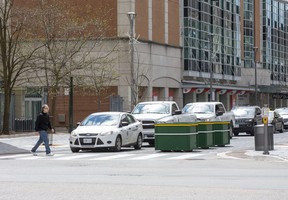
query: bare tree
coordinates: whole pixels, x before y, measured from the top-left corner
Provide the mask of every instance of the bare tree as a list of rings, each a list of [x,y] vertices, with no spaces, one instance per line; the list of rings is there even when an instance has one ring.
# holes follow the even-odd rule
[[[44,46],[43,50],[38,55],[38,63],[42,61],[43,65],[39,67],[37,64],[38,75],[41,80],[45,80],[46,85],[49,90],[49,95],[52,100],[52,115],[55,115],[56,107],[56,100],[60,87],[68,86],[70,77],[82,72],[85,69],[92,66],[113,52],[116,48],[116,46],[112,47],[108,52],[103,55],[97,56],[95,52],[100,50],[103,45],[104,34],[109,27],[109,9],[100,10],[96,15],[83,15],[81,16],[69,6],[69,1],[47,0],[38,0],[38,8],[37,12],[39,16],[35,22],[39,30],[39,34],[42,35],[42,42]],[[85,9],[85,11],[89,10],[89,7]]]
[[[32,60],[33,54],[41,47],[34,44],[32,46],[29,41],[32,36],[27,29],[27,24],[33,16],[33,12],[27,9],[20,9],[14,6],[14,0],[3,0],[0,4],[0,58],[1,62],[0,71],[0,76],[3,82],[4,98],[4,108],[2,134],[9,134],[9,125],[10,111],[11,97],[12,91],[17,82],[21,76],[27,72],[30,68],[30,64]]]
[[[114,63],[113,61],[117,58],[114,58],[110,55],[108,53],[107,57],[104,57],[96,62],[92,64],[84,70],[84,75],[82,76],[78,76],[76,80],[78,82],[78,86],[80,86],[85,94],[96,95],[98,99],[98,111],[102,110],[101,109],[101,96],[109,87],[113,82],[118,80],[119,76],[119,75],[118,71],[114,68]]]

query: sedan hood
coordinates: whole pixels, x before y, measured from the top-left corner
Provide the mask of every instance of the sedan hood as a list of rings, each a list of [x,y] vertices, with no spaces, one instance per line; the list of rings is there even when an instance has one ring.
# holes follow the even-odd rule
[[[99,133],[103,132],[112,131],[116,129],[116,127],[110,126],[79,126],[74,130],[77,134],[82,133]]]
[[[172,116],[169,114],[133,114],[136,119],[141,120],[158,120],[168,116]]]

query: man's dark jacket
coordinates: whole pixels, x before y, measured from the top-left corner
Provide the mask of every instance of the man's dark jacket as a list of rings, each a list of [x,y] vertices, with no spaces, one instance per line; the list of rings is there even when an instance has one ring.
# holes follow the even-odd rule
[[[47,131],[48,129],[52,129],[49,116],[47,113],[41,112],[37,117],[35,124],[35,131],[38,131],[36,132],[44,130]]]

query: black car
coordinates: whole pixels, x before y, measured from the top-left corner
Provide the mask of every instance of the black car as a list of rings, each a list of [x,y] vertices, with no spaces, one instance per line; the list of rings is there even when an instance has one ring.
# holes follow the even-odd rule
[[[262,117],[262,112],[260,107],[256,106],[240,106],[238,107],[234,107],[231,111],[234,113],[235,117],[235,123],[233,128],[233,132],[235,136],[238,136],[240,132],[246,132],[247,134],[254,135],[254,126],[259,124],[263,124]]]

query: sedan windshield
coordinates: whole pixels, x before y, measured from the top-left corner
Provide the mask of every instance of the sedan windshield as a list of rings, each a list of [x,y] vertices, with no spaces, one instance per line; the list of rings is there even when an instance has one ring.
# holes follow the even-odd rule
[[[170,112],[170,108],[169,104],[165,104],[161,103],[162,104],[138,104],[133,111],[132,114],[169,114]]]
[[[118,124],[120,116],[119,114],[99,114],[97,115],[91,115],[86,118],[81,124],[81,126],[116,126]]]

